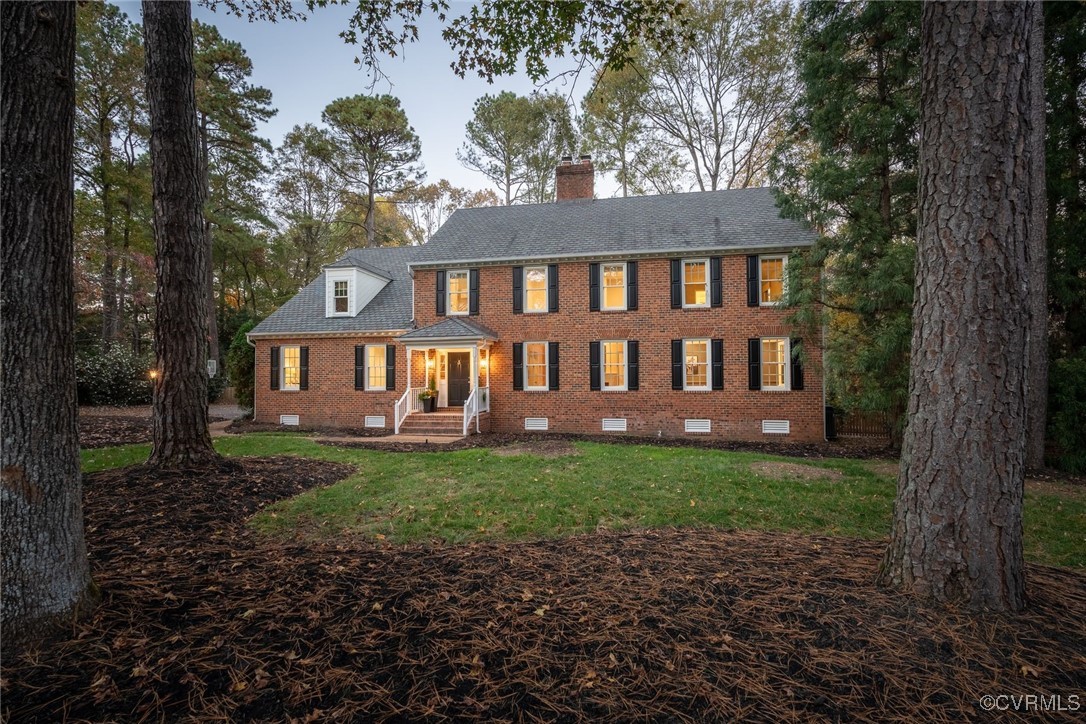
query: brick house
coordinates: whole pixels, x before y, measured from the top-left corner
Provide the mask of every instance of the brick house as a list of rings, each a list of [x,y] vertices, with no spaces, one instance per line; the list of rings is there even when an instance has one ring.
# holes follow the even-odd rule
[[[596,433],[612,431],[644,436],[707,436],[726,439],[820,441],[825,436],[819,339],[804,345],[805,365],[796,356],[799,342],[779,305],[789,253],[813,243],[815,235],[798,223],[781,217],[769,188],[594,200],[591,160],[564,160],[558,171],[557,203],[457,210],[426,246],[351,250],[248,335],[256,350],[255,418],[261,422],[465,434],[479,430]],[[425,413],[418,394],[430,386],[436,391],[436,413]]]

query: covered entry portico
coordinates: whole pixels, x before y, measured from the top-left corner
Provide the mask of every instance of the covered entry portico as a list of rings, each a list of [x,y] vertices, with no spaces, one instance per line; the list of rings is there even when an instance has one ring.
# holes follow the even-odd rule
[[[448,318],[434,325],[409,332],[398,338],[407,353],[408,387],[395,406],[395,429],[398,434],[401,425],[408,415],[422,412],[423,405],[418,395],[428,388],[436,391],[436,407],[463,411],[462,431],[466,436],[473,420],[478,431],[478,415],[489,410],[489,359],[492,344],[497,340],[497,335],[489,329],[466,319]]]

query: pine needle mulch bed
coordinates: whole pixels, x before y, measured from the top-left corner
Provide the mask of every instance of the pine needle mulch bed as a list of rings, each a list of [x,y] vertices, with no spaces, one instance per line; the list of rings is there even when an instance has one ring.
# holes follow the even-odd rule
[[[1086,694],[1086,576],[1066,569],[1029,566],[1031,609],[1017,618],[937,611],[871,586],[883,547],[878,542],[699,529],[593,534],[558,540],[380,548],[354,538],[325,543],[268,540],[246,528],[244,519],[269,501],[345,477],[349,467],[296,459],[242,459],[196,475],[153,476],[136,467],[86,476],[88,536],[95,576],[106,597],[91,618],[74,626],[71,637],[34,652],[5,652],[2,706],[6,721],[417,721],[564,721],[881,720],[947,722],[981,718],[980,697],[984,694]]]
[[[144,415],[97,415],[79,414],[78,423],[80,446],[84,449],[93,449],[121,445],[147,443],[152,441],[152,419]],[[221,421],[226,418],[211,416],[209,422]]]

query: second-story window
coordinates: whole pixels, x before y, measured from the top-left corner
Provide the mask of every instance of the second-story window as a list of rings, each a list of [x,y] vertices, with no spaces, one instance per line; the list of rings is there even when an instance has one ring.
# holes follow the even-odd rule
[[[524,311],[530,313],[542,313],[548,311],[548,290],[547,267],[543,266],[536,267],[525,267],[524,272]]]
[[[778,303],[783,299],[785,272],[785,256],[763,256],[759,258],[760,270],[760,304],[765,305],[773,305]]]
[[[683,306],[688,308],[693,307],[709,307],[709,286],[707,268],[709,262],[705,259],[698,260],[684,260],[683,265]]]
[[[610,263],[601,265],[601,273],[603,297],[602,310],[625,310],[627,306],[626,277],[626,263]]]
[[[349,310],[349,302],[348,295],[349,283],[345,280],[338,280],[334,282],[334,312],[337,314],[346,314]]]
[[[448,272],[447,293],[447,315],[467,315],[469,311],[469,274],[467,270],[453,271]]]

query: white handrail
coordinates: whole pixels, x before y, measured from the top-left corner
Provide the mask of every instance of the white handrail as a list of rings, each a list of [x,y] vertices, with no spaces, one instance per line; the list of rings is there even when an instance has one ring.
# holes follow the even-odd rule
[[[465,438],[467,435],[471,419],[477,415],[477,398],[478,388],[474,388],[465,402],[463,408],[462,433]]]
[[[395,403],[394,412],[394,433],[398,434],[402,423],[415,406],[411,401],[413,400],[417,401],[417,393],[416,389],[409,386],[399,400]]]

